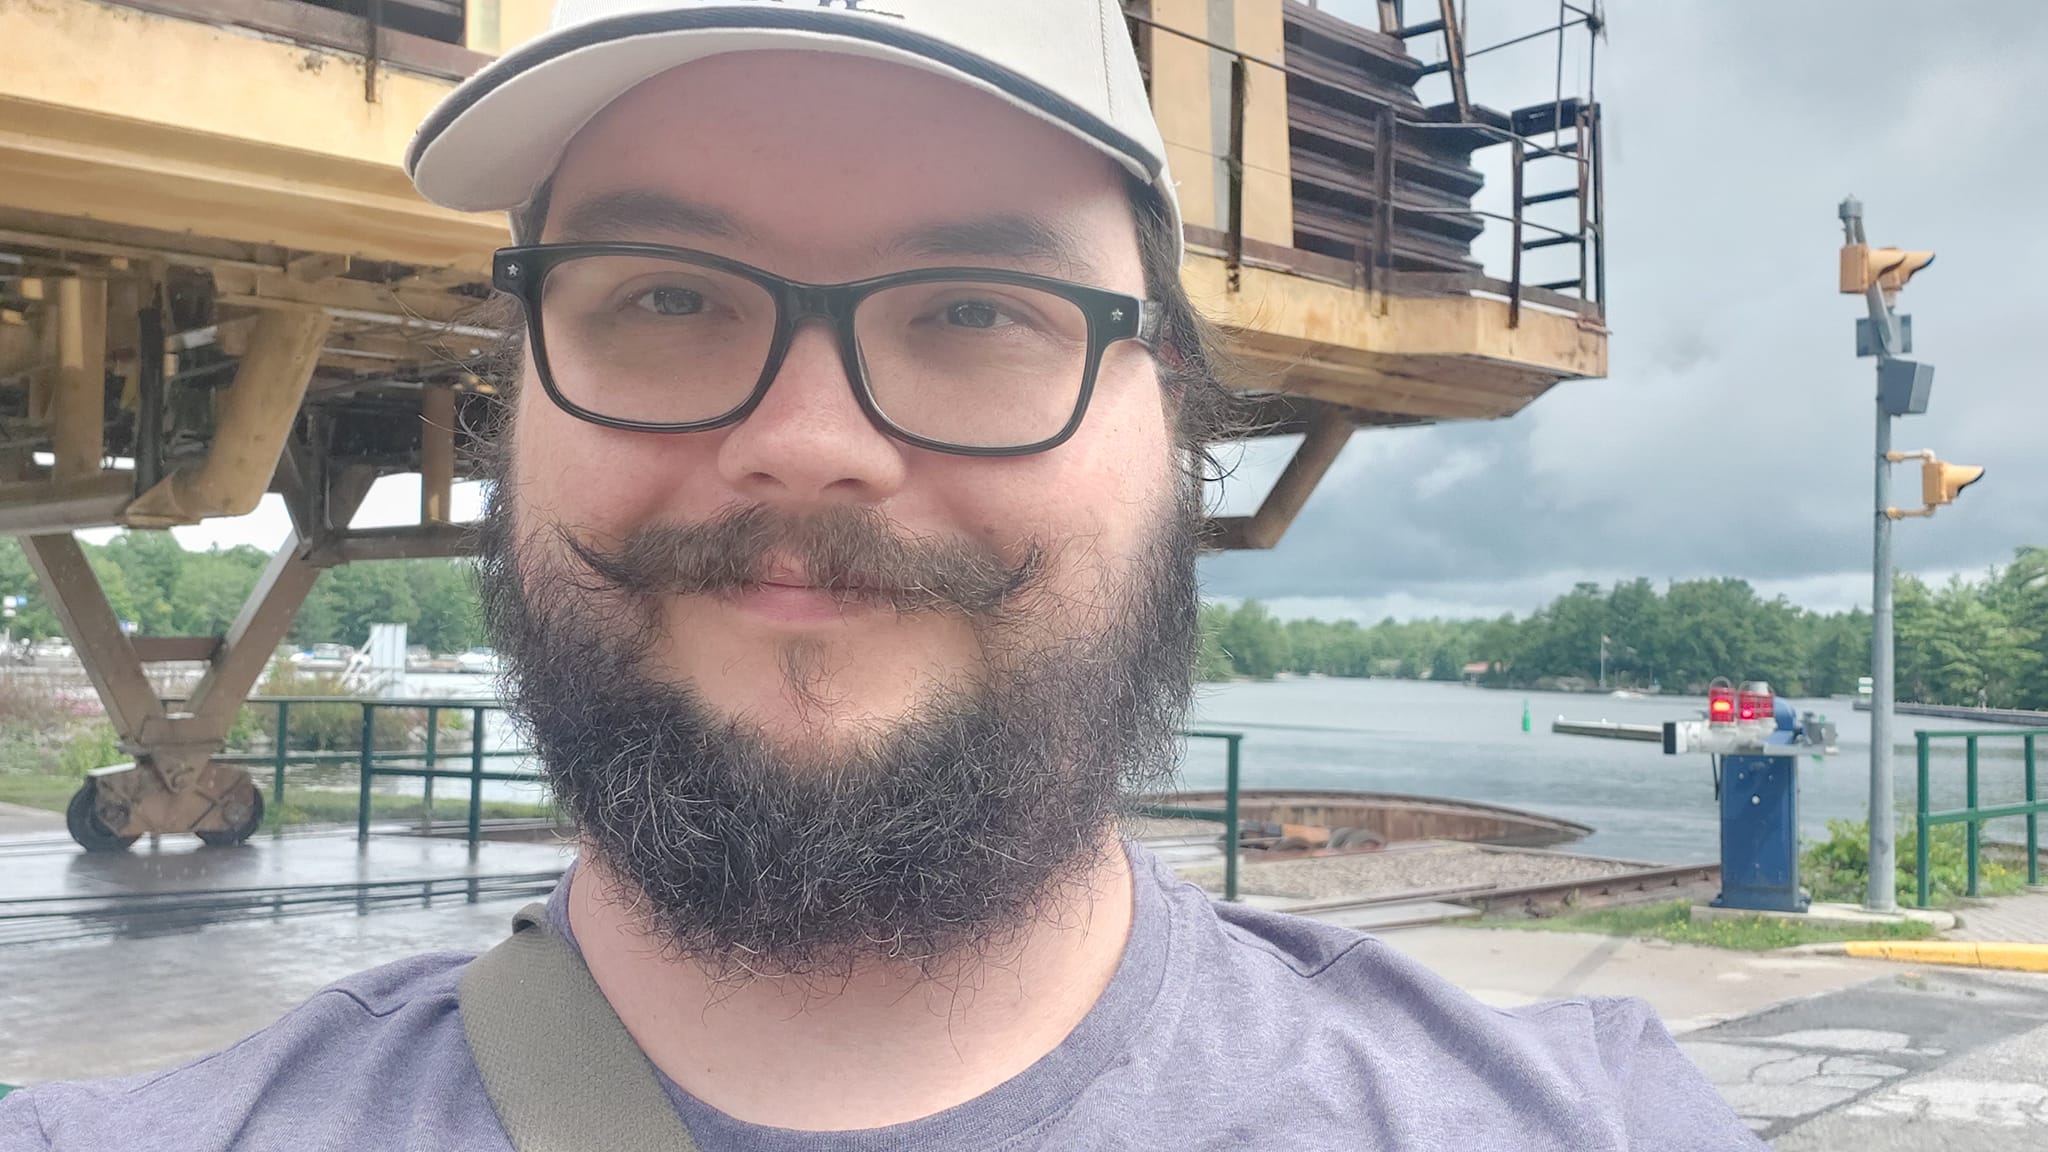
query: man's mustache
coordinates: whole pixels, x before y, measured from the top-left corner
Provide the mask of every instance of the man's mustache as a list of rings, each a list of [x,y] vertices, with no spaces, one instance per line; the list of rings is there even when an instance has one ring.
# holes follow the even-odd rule
[[[779,583],[793,570],[808,585],[850,600],[880,601],[903,613],[953,611],[976,616],[993,614],[1034,581],[1044,568],[1043,551],[1034,546],[1020,562],[1008,564],[989,546],[971,541],[894,533],[889,518],[877,509],[849,506],[803,516],[790,515],[757,505],[730,510],[698,524],[658,523],[638,528],[613,549],[580,540],[564,529],[566,545],[601,582],[615,589],[643,595],[710,595],[736,593],[760,585],[773,574]]]

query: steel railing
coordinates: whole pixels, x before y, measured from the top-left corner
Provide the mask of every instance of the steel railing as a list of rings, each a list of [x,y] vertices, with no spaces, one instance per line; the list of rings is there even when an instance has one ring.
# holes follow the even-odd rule
[[[435,780],[456,780],[468,782],[467,839],[472,846],[481,839],[483,802],[482,787],[485,782],[541,783],[543,777],[533,772],[486,771],[485,761],[529,758],[527,748],[486,749],[485,720],[488,713],[504,711],[502,704],[494,700],[371,698],[307,696],[266,696],[248,700],[250,707],[275,707],[276,724],[273,748],[267,753],[229,753],[215,759],[252,770],[267,765],[273,773],[269,798],[274,828],[281,827],[289,768],[353,763],[358,773],[357,831],[359,839],[367,839],[371,823],[373,787],[376,778],[422,780],[424,822],[432,823]],[[351,750],[292,750],[289,724],[294,707],[358,707],[361,713],[359,746]],[[377,748],[376,720],[380,711],[425,712],[426,722],[422,749]],[[469,713],[470,739],[468,749],[449,751],[440,746],[440,719],[444,712]],[[462,770],[442,769],[439,764],[450,759],[467,763]]]
[[[274,830],[281,830],[289,767],[354,764],[358,774],[357,834],[359,841],[369,838],[375,779],[421,779],[425,822],[432,824],[435,780],[448,779],[468,782],[467,841],[473,846],[481,840],[484,782],[543,783],[543,776],[534,772],[486,771],[485,760],[531,758],[531,751],[523,747],[485,749],[486,715],[506,709],[495,700],[373,698],[306,696],[252,697],[248,705],[276,709],[275,743],[270,752],[228,753],[214,759],[253,770],[268,765],[272,774],[269,802]],[[1226,745],[1225,798],[1221,809],[1153,803],[1134,806],[1136,814],[1158,818],[1207,820],[1224,824],[1224,898],[1238,900],[1241,754],[1242,733],[1214,730],[1184,730],[1186,739],[1219,740]],[[351,750],[290,750],[289,729],[293,708],[349,706],[361,709],[359,748]],[[377,748],[376,717],[380,711],[426,712],[426,724],[421,749]],[[468,712],[471,738],[467,749],[443,750],[439,741],[440,715],[445,712]],[[466,763],[464,770],[442,770],[437,764],[452,759]]]
[[[1124,13],[1130,24],[1174,36],[1230,58],[1228,155],[1224,156],[1227,190],[1224,256],[1229,290],[1239,290],[1245,253],[1244,219],[1245,141],[1250,67],[1256,66],[1306,81],[1366,104],[1375,111],[1373,170],[1361,177],[1370,180],[1372,248],[1357,261],[1367,291],[1385,291],[1393,285],[1393,247],[1396,212],[1419,217],[1466,217],[1503,222],[1510,226],[1511,263],[1508,279],[1481,290],[1498,290],[1509,298],[1509,327],[1518,327],[1524,301],[1558,306],[1563,288],[1576,287],[1578,306],[1589,306],[1604,316],[1605,291],[1604,173],[1600,105],[1589,96],[1568,120],[1557,118],[1550,128],[1554,145],[1537,144],[1528,134],[1471,117],[1469,101],[1460,96],[1458,121],[1446,122],[1421,118],[1419,109],[1398,104],[1381,95],[1204,37],[1136,10],[1127,2]],[[1436,208],[1400,201],[1395,190],[1396,151],[1402,133],[1474,132],[1494,143],[1511,145],[1511,213],[1503,214],[1472,207]],[[1567,192],[1524,196],[1524,169],[1528,160],[1553,157],[1572,160],[1577,176],[1568,196],[1577,200],[1577,228],[1560,228],[1526,218],[1524,207],[1567,197]],[[1579,19],[1561,19],[1555,27],[1477,50],[1465,51],[1448,4],[1444,6],[1451,52],[1445,64],[1424,69],[1425,74],[1450,68],[1455,91],[1464,92],[1464,60],[1541,35],[1559,35],[1580,24],[1597,31],[1592,15],[1567,4]],[[1524,252],[1567,242],[1578,246],[1579,268],[1577,279],[1541,284],[1524,282]],[[1550,234],[1546,240],[1525,244],[1525,232],[1531,229]],[[1557,108],[1565,105],[1560,79]],[[1569,133],[1575,138],[1568,142],[1555,139]]]
[[[1997,732],[1973,731],[1917,731],[1916,849],[1916,904],[1923,909],[1930,903],[1930,832],[1938,826],[1960,823],[1966,825],[1966,896],[1979,895],[1980,865],[1980,826],[1989,820],[2024,816],[2026,827],[2026,873],[2029,886],[2039,884],[2039,814],[2048,811],[2048,802],[2039,797],[2037,773],[2037,741],[2048,736],[2048,728]],[[2024,798],[2021,802],[1979,806],[1980,744],[1985,741],[2003,742],[2015,739],[2021,741]],[[1932,748],[1937,741],[1962,741],[1965,745],[1965,808],[1931,811],[1930,787]]]
[[[1193,819],[1221,822],[1224,826],[1224,899],[1233,902],[1239,899],[1240,777],[1242,733],[1208,730],[1190,730],[1183,733],[1186,738],[1222,740],[1226,745],[1226,781],[1224,805],[1221,809],[1161,804],[1137,805],[1134,810],[1138,815],[1168,819]]]

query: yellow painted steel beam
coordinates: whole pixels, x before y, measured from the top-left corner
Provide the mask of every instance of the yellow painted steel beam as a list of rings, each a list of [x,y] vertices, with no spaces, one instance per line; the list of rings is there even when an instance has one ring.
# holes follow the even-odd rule
[[[232,307],[279,308],[321,307],[382,314],[441,324],[471,323],[488,313],[488,309],[473,298],[442,292],[383,285],[353,279],[334,279],[313,283],[298,281],[282,271],[257,271],[233,268],[214,271],[218,305]]]
[[[1244,268],[1240,292],[1229,293],[1222,259],[1191,253],[1183,275],[1194,300],[1208,316],[1229,330],[1258,332],[1319,345],[1368,351],[1382,356],[1471,358],[1528,368],[1560,379],[1604,376],[1607,368],[1607,342],[1604,328],[1575,316],[1524,307],[1519,326],[1510,327],[1507,302],[1488,297],[1451,295],[1401,296],[1378,294],[1257,267]]]
[[[1249,516],[1217,517],[1211,523],[1215,547],[1236,550],[1261,550],[1276,546],[1356,429],[1342,409],[1326,407],[1314,417],[1303,441],[1254,514]]]
[[[420,521],[424,524],[452,522],[452,489],[455,461],[455,394],[452,388],[442,385],[427,385],[422,394],[421,495]]]
[[[226,393],[217,430],[206,459],[196,467],[173,474],[136,499],[122,514],[130,526],[157,527],[195,523],[206,517],[243,515],[254,509],[267,489],[317,362],[331,320],[323,310],[266,311],[249,337],[249,346]]]
[[[98,476],[104,451],[103,432],[106,356],[107,282],[96,278],[67,277],[55,281],[57,311],[58,371],[52,406],[53,478],[60,482]]]
[[[111,222],[409,263],[486,269],[488,254],[505,236],[503,218],[450,212],[416,196],[401,169],[402,152],[423,115],[453,86],[446,80],[387,69],[380,77],[377,103],[363,100],[362,58],[91,0],[44,3],[0,1],[0,44],[7,45],[0,94],[0,207],[92,217]]]
[[[100,243],[80,250],[117,258],[133,243],[139,256],[186,237],[190,256],[213,268],[223,307],[319,307],[384,315],[411,325],[480,323],[475,302],[443,289],[485,276],[489,252],[506,238],[501,217],[448,212],[420,201],[401,172],[401,156],[417,122],[453,82],[394,69],[380,79],[378,101],[364,101],[361,57],[92,0],[0,0],[0,42],[8,45],[8,68],[0,71],[0,224]],[[1211,253],[1195,253],[1184,275],[1199,304],[1235,336],[1239,351],[1268,377],[1249,382],[1352,408],[1432,420],[1497,418],[1518,411],[1560,380],[1606,373],[1606,333],[1596,322],[1527,306],[1511,328],[1505,301],[1483,297],[1378,295],[1253,264],[1244,268],[1240,292],[1227,292],[1224,262]],[[1219,198],[1213,162],[1215,87],[1204,48],[1164,33],[1154,36],[1154,87],[1196,102],[1162,101],[1160,116],[1179,163],[1192,222],[1208,218]],[[1254,152],[1247,204],[1248,231],[1282,245],[1292,239],[1284,203],[1284,88],[1255,86],[1247,138]],[[1278,25],[1256,0],[1159,0],[1154,15],[1207,31],[1220,12],[1247,47],[1270,51]],[[491,0],[474,8],[476,30],[506,48],[537,27],[535,0]],[[373,371],[388,366],[397,338],[374,334],[330,344],[329,365]],[[394,286],[332,276],[353,257],[417,267],[419,275]],[[16,330],[1,343],[10,362],[26,355],[28,334]]]

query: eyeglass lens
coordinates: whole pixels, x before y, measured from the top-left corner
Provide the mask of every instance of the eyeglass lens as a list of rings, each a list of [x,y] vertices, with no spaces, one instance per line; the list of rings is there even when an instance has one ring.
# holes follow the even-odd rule
[[[541,320],[550,377],[565,400],[596,415],[634,423],[677,424],[717,420],[745,404],[762,377],[774,342],[778,312],[774,295],[753,280],[716,268],[645,256],[597,253],[554,265],[543,286]],[[887,421],[913,436],[968,448],[1010,448],[1038,443],[1059,434],[1077,409],[1087,369],[1089,324],[1082,307],[1056,294],[1026,286],[966,279],[905,283],[863,297],[854,314],[856,341],[871,400]]]

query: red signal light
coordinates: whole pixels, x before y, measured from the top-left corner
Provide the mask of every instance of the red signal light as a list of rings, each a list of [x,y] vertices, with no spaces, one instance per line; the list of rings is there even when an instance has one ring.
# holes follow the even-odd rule
[[[1763,682],[1744,683],[1742,691],[1736,695],[1737,723],[1768,723],[1774,718],[1774,701],[1773,694],[1768,684]]]
[[[1735,689],[1724,679],[1717,678],[1709,687],[1709,697],[1708,721],[1712,724],[1727,724],[1736,722],[1737,702]]]

